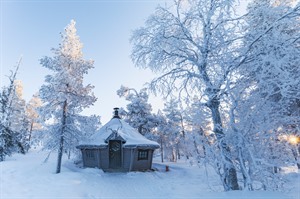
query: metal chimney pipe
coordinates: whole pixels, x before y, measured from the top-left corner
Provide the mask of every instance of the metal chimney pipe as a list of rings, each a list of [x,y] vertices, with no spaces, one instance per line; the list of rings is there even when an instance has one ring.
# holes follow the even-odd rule
[[[117,107],[115,108],[114,109],[114,114],[113,118],[116,118],[121,119],[119,115],[119,108]]]

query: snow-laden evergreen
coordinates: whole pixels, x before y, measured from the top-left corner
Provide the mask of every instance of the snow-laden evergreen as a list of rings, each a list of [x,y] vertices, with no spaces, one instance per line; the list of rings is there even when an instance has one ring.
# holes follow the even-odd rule
[[[163,123],[164,127],[165,128],[158,130],[163,134],[164,138],[163,144],[166,146],[162,147],[165,149],[165,154],[164,152],[165,157],[172,161],[176,162],[178,157],[180,160],[181,154],[186,154],[186,150],[185,152],[184,149],[186,146],[185,137],[185,133],[183,121],[183,114],[181,110],[179,108],[179,102],[173,98],[172,98],[164,104],[164,109],[162,110],[165,117],[165,123]]]
[[[16,79],[19,68],[22,59],[20,59],[14,71],[11,71],[11,75],[9,77],[9,85],[1,88],[0,97],[0,161],[5,160],[5,157],[14,154],[12,153],[19,152],[25,154],[29,148],[28,133],[29,126],[29,122],[25,113],[25,101],[22,97],[22,83]]]
[[[120,111],[120,115],[124,117],[124,121],[125,121],[133,127],[137,129],[140,134],[144,135],[149,138],[151,138],[151,135],[154,129],[157,125],[157,121],[155,117],[151,112],[152,111],[152,107],[148,100],[149,97],[147,92],[146,89],[142,89],[138,92],[133,88],[129,88],[124,86],[120,86],[122,87],[116,92],[119,97],[123,97],[130,102],[126,105],[126,109],[121,109]]]
[[[20,80],[16,80],[15,79],[14,84],[13,96],[10,103],[11,108],[11,112],[8,117],[10,129],[14,132],[17,141],[16,145],[17,144],[19,149],[17,151],[24,154],[29,148],[29,122],[28,118],[26,114],[26,103],[22,96],[23,94],[23,88],[22,83]]]
[[[52,49],[54,55],[51,57],[46,56],[40,60],[42,66],[49,69],[52,73],[45,77],[45,84],[40,88],[39,95],[43,103],[39,113],[45,123],[43,128],[45,136],[48,140],[45,147],[58,150],[58,159],[56,172],[60,174],[62,156],[65,151],[72,152],[79,141],[83,139],[90,134],[94,133],[99,123],[99,118],[95,116],[86,116],[80,115],[84,108],[87,108],[93,105],[96,100],[96,98],[92,92],[93,86],[89,84],[84,86],[83,82],[83,78],[93,66],[94,62],[91,60],[83,60],[82,45],[77,34],[74,20],[72,20],[70,24],[65,29],[65,31],[61,34],[62,40],[58,48]]]

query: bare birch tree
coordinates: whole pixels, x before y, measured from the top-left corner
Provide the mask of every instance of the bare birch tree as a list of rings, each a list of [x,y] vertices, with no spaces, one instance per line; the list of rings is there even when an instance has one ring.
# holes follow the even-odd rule
[[[212,0],[208,1],[201,0],[199,1],[175,1],[175,6],[168,8],[158,7],[153,15],[152,14],[146,22],[146,26],[136,30],[133,35],[131,40],[133,44],[132,58],[137,67],[148,67],[156,72],[160,72],[162,75],[152,81],[151,86],[155,91],[160,91],[166,95],[175,92],[184,93],[188,97],[196,93],[201,96],[203,105],[209,108],[214,126],[214,132],[217,138],[222,156],[221,161],[220,176],[225,190],[235,190],[239,189],[236,169],[230,156],[230,150],[224,140],[224,134],[220,110],[220,95],[222,95],[224,86],[227,82],[229,73],[231,69],[230,65],[235,55],[235,50],[239,40],[239,29],[238,24],[232,15],[234,11],[232,1],[221,0],[217,1]]]

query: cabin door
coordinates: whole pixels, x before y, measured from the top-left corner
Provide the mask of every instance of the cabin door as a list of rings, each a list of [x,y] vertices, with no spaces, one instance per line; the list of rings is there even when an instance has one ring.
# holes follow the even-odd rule
[[[121,168],[121,153],[122,145],[121,140],[110,140],[109,143],[109,167],[112,169],[116,169]]]

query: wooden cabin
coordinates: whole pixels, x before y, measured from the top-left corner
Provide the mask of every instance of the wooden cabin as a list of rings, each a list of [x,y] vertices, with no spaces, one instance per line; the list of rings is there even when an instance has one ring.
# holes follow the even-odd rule
[[[86,167],[99,168],[105,171],[143,171],[151,169],[152,165],[153,153],[155,149],[159,148],[159,144],[146,138],[142,135],[135,129],[128,124],[119,117],[118,112],[118,108],[115,108],[114,117],[106,124],[94,135],[86,142],[80,144],[77,148],[81,150],[82,154],[83,162],[83,166]]]

